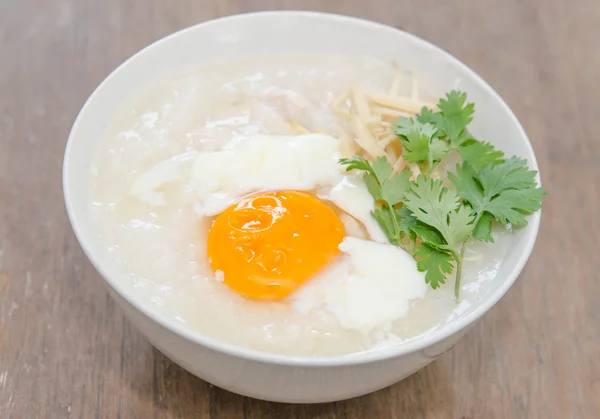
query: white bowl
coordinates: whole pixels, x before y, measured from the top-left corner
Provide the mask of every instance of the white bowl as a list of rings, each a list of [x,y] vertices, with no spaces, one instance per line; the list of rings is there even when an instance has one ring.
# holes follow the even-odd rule
[[[366,394],[393,384],[422,368],[453,346],[462,335],[506,293],[522,270],[534,246],[541,215],[539,211],[529,218],[529,225],[512,236],[509,252],[499,270],[490,292],[461,317],[423,337],[399,346],[348,357],[296,357],[266,354],[222,343],[188,329],[172,319],[160,316],[148,305],[137,300],[125,285],[123,276],[100,240],[89,213],[89,170],[93,151],[119,104],[146,84],[208,61],[227,59],[260,53],[324,52],[371,55],[384,60],[400,60],[414,70],[440,95],[453,88],[463,89],[478,108],[472,127],[474,134],[491,142],[506,152],[528,158],[531,169],[538,169],[531,145],[523,129],[510,109],[494,90],[466,66],[442,50],[414,36],[388,26],[353,18],[312,12],[265,12],[228,17],[200,24],[169,36],[144,49],[125,62],[104,80],[87,101],[75,122],[66,147],[63,178],[66,205],[73,229],[85,253],[104,279],[110,293],[123,309],[128,317],[153,344],[175,362],[206,381],[236,393],[270,401],[306,403],[334,401]]]

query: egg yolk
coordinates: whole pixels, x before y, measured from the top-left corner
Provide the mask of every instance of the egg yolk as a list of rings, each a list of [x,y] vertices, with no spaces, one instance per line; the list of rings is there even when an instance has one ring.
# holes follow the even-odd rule
[[[296,191],[258,193],[243,199],[220,214],[209,231],[207,249],[211,267],[215,272],[219,270],[224,273],[224,283],[240,294],[254,299],[273,300],[285,297],[329,263],[339,252],[338,247],[344,236],[344,226],[332,208],[309,194]]]

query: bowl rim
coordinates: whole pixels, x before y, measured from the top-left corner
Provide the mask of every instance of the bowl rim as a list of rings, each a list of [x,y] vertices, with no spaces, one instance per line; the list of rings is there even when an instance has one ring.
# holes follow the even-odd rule
[[[107,285],[130,305],[154,323],[186,340],[214,351],[247,360],[268,364],[302,367],[330,367],[366,364],[397,357],[424,350],[468,328],[492,308],[506,293],[512,286],[524,268],[532,252],[539,230],[541,215],[541,209],[529,217],[529,230],[525,236],[525,249],[499,288],[470,313],[428,334],[401,344],[379,349],[336,356],[291,356],[255,350],[220,341],[171,321],[126,291],[115,278],[111,278],[95,255],[91,245],[80,227],[80,222],[73,205],[67,179],[75,136],[84,114],[99,92],[117,73],[139,55],[171,39],[184,36],[198,28],[241,20],[267,16],[274,18],[294,16],[304,18],[313,18],[373,27],[379,30],[395,31],[413,42],[436,51],[459,67],[501,105],[503,109],[515,125],[519,134],[524,140],[531,156],[528,160],[531,169],[538,171],[537,182],[541,187],[541,175],[532,145],[523,127],[507,104],[492,87],[468,66],[443,49],[415,35],[391,26],[361,18],[325,12],[287,10],[289,11],[265,11],[237,14],[209,20],[184,28],[157,40],[138,51],[119,65],[96,87],[79,112],[70,131],[65,150],[63,162],[63,192],[68,217],[76,237],[84,253]]]

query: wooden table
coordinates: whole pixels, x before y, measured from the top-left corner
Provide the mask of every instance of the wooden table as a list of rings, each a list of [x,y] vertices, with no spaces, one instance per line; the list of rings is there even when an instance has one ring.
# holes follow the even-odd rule
[[[600,1],[526,0],[437,1],[379,0],[101,0],[0,0],[0,419],[59,418],[277,418],[542,418],[600,418],[600,407],[600,185]],[[537,245],[525,272],[505,298],[451,351],[407,380],[371,395],[339,403],[308,406],[274,404],[245,398],[220,390],[187,373],[160,354],[132,327],[107,295],[96,272],[83,255],[69,227],[61,193],[62,155],[69,129],[84,100],[108,72],[140,48],[178,29],[225,14],[280,8],[322,10],[364,17],[405,29],[443,47],[482,75],[506,99],[526,128],[538,156],[549,197],[545,203],[542,226]]]

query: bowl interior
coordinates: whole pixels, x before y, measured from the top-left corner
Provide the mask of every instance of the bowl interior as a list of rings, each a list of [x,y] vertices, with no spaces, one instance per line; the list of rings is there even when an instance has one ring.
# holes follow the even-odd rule
[[[491,142],[507,153],[521,156],[529,160],[531,168],[537,170],[537,164],[530,144],[522,128],[508,107],[492,89],[468,68],[445,52],[418,38],[386,26],[353,18],[309,12],[268,12],[229,17],[205,23],[174,34],[141,51],[115,70],[97,89],[84,106],[73,127],[65,153],[64,184],[66,204],[75,233],[88,257],[113,289],[131,303],[156,321],[202,344],[225,350],[220,344],[198,334],[183,330],[181,325],[171,319],[159,317],[150,306],[136,300],[124,283],[123,276],[101,241],[89,213],[89,184],[91,159],[95,148],[114,116],[115,109],[141,88],[155,80],[170,76],[210,61],[232,59],[259,54],[294,53],[333,53],[353,55],[370,55],[386,61],[399,60],[418,74],[431,92],[440,96],[452,88],[458,88],[467,92],[470,100],[476,103],[476,117],[472,124],[472,131],[477,137]],[[528,258],[534,243],[540,217],[539,212],[531,217],[528,226],[512,235],[508,253],[486,297],[477,302],[460,318],[424,338],[403,346],[382,352],[383,357],[429,345],[465,327],[480,316],[498,301],[515,280]],[[237,348],[227,348],[243,356],[262,357],[257,353]]]

